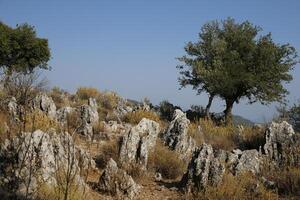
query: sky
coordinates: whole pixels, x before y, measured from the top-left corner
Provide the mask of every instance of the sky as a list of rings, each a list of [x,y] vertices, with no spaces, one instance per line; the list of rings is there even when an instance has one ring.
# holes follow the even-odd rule
[[[183,47],[188,41],[196,41],[201,27],[204,23],[213,20],[221,20],[231,16],[239,22],[246,20],[260,26],[264,29],[263,33],[271,32],[275,43],[290,43],[300,52],[300,0],[264,0],[175,0],[38,0],[0,0],[0,20],[13,27],[17,24],[28,23],[36,28],[39,37],[48,38],[52,56],[50,63],[52,70],[44,73],[52,86],[58,86],[72,93],[80,86],[96,87],[100,90],[112,90],[127,98],[141,100],[146,97],[156,104],[163,100],[167,100],[186,109],[192,105],[206,105],[208,99],[206,94],[198,95],[190,88],[179,90],[177,65],[181,64],[175,59],[185,54]],[[234,106],[233,113],[237,114],[257,122],[266,122],[276,115],[276,103],[265,107],[257,103],[250,105],[246,101],[242,101]],[[300,84],[300,67],[298,63],[293,72],[294,80],[286,86],[290,92],[288,99],[291,105],[300,98],[299,88]],[[212,111],[219,112],[224,111],[224,102],[220,100],[214,100]]]

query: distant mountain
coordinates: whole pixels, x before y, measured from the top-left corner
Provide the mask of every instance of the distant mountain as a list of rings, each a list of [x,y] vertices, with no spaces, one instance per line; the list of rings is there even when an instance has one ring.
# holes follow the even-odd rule
[[[252,126],[255,124],[255,123],[250,120],[238,115],[233,115],[233,123],[236,125]]]

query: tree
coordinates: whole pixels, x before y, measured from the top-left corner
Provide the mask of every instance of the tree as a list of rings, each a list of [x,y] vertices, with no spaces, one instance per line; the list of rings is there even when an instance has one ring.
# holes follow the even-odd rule
[[[194,43],[190,42],[185,46],[186,55],[178,59],[184,64],[179,66],[180,74],[179,81],[182,87],[190,85],[199,93],[206,92],[209,94],[209,102],[207,108],[208,111],[213,98],[217,96],[226,101],[226,107],[224,111],[226,123],[231,123],[232,119],[232,110],[234,103],[238,103],[243,98],[248,99],[249,103],[259,102],[265,104],[275,101],[283,102],[285,97],[289,93],[282,84],[292,81],[292,76],[290,73],[296,63],[297,55],[295,48],[288,44],[281,45],[274,43],[270,33],[266,35],[258,35],[263,30],[259,27],[254,25],[247,21],[240,23],[235,22],[231,17],[223,21],[214,21],[207,23],[203,26],[199,35],[199,41]]]
[[[47,63],[50,59],[50,51],[47,39],[38,38],[35,31],[34,27],[27,24],[18,25],[15,29],[8,26],[1,22],[0,23],[0,68],[6,73],[17,72],[28,73],[32,72],[36,68],[44,69],[48,69],[49,67]]]

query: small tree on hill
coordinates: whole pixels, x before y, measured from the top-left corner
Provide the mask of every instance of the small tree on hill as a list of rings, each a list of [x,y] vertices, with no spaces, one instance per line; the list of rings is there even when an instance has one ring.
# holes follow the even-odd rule
[[[50,51],[47,39],[38,38],[35,31],[34,27],[27,24],[17,25],[17,28],[11,28],[0,21],[0,67],[5,73],[16,72],[28,73],[32,72],[36,68],[44,69],[48,69],[48,64],[47,64],[50,59]]]
[[[236,23],[233,19],[229,18],[221,22],[213,21],[208,23],[203,26],[199,35],[199,41],[194,43],[190,42],[186,45],[185,50],[188,54],[178,59],[184,64],[178,67],[181,75],[179,79],[181,86],[191,85],[198,93],[205,92],[209,93],[209,102],[206,110],[208,114],[213,97],[217,96],[225,100],[226,106],[224,111],[226,123],[231,123],[232,119],[232,110],[234,103],[239,103],[240,99],[247,98],[249,103],[260,102],[264,105],[274,101],[283,101],[288,92],[284,87],[283,83],[291,82],[292,78],[290,71],[297,62],[297,56],[295,48],[287,44],[280,45],[273,41],[270,33],[266,35],[257,35],[263,30],[247,21],[240,23]]]

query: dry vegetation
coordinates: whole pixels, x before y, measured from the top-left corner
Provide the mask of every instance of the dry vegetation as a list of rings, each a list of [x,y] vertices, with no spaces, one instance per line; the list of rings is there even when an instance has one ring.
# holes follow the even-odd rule
[[[179,156],[176,152],[172,151],[165,146],[160,142],[157,142],[154,152],[150,153],[148,164],[148,168],[154,171],[155,172],[157,172],[161,173],[162,177],[168,179],[175,179],[181,177],[184,173],[186,169],[187,165],[183,160],[179,158]]]
[[[238,176],[234,176],[230,174],[225,174],[222,183],[216,187],[217,186],[211,186],[207,187],[205,191],[194,194],[188,197],[190,198],[188,199],[207,200],[252,200],[256,199],[261,200],[269,200],[278,199],[278,196],[271,191],[267,191],[262,185],[257,183],[257,178],[250,173],[246,173]]]

